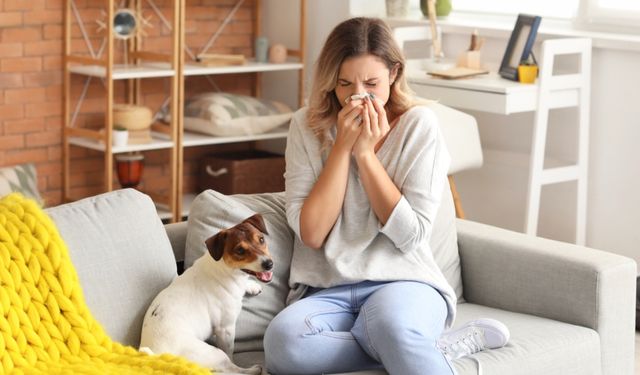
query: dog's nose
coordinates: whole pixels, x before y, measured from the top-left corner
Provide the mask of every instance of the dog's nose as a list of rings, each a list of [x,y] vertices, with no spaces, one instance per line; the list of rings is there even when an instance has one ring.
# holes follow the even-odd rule
[[[264,270],[271,270],[273,267],[273,261],[271,259],[267,259],[262,262],[262,266]]]

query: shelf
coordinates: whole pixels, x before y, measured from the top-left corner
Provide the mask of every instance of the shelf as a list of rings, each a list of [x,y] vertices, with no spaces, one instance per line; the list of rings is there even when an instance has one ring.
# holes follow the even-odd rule
[[[207,66],[195,64],[193,63],[185,64],[184,71],[184,76],[211,75],[244,73],[278,71],[300,70],[304,67],[302,63],[294,62],[281,63],[277,64],[267,63],[261,63],[250,61],[243,65],[229,66]]]
[[[136,65],[114,64],[112,72],[112,76],[113,80],[144,78],[173,77],[175,72],[168,63],[141,63],[143,64]],[[76,74],[102,78],[106,78],[106,67],[95,65],[74,65],[69,67],[69,72]]]
[[[185,194],[182,198],[182,202],[181,217],[187,217],[189,213],[193,200],[196,198],[196,194]],[[172,215],[165,204],[156,203],[156,209],[161,220],[168,220],[172,219]]]
[[[152,140],[150,143],[129,145],[116,147],[112,147],[112,153],[114,154],[139,151],[144,151],[164,149],[168,149],[173,147],[173,142],[166,139],[166,136],[160,133],[152,132]],[[105,152],[106,150],[104,143],[91,139],[79,137],[70,137],[68,142],[72,145],[92,149],[98,151]]]
[[[277,71],[284,71],[299,70],[303,69],[303,64],[294,62],[274,64],[268,63],[259,63],[251,61],[246,64],[234,66],[207,66],[195,64],[186,64],[184,70],[184,76],[212,75]],[[175,75],[169,64],[165,63],[145,63],[137,65],[114,64],[112,75],[114,80],[146,78],[171,77]],[[102,78],[106,78],[106,67],[95,65],[74,65],[69,67],[70,72],[76,74]]]
[[[288,133],[288,124],[268,132],[260,134],[228,137],[219,137],[184,131],[183,140],[183,147],[189,147],[209,145],[243,142],[286,138]]]

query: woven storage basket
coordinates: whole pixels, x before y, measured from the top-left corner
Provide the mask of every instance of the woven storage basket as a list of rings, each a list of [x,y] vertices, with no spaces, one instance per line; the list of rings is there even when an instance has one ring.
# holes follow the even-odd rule
[[[201,190],[212,189],[225,194],[246,194],[284,191],[284,181],[285,161],[283,156],[262,151],[253,150],[211,155],[202,158],[199,179],[199,186]]]
[[[129,130],[140,130],[149,128],[151,125],[153,117],[152,111],[147,107],[128,104],[115,104],[113,107],[113,124],[116,125],[121,126]]]

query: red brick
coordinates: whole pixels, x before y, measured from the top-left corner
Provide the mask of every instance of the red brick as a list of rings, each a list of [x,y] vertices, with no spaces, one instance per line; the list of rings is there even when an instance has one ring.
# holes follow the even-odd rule
[[[58,161],[60,165],[61,170],[62,168],[62,147],[60,146],[52,146],[48,147],[48,159],[54,161]]]
[[[40,10],[28,12],[24,20],[24,25],[34,25],[57,24],[62,24],[63,20],[64,14],[61,9],[59,10]]]
[[[43,56],[52,55],[59,56],[62,54],[62,50],[63,46],[61,40],[49,40],[45,41],[41,41],[25,43],[24,48],[24,56]]]
[[[48,97],[48,101],[52,102],[56,101],[62,104],[63,91],[63,87],[60,83],[55,85],[50,85],[46,87],[45,88],[45,95],[47,99]]]
[[[53,71],[51,70],[57,71],[62,69],[63,65],[62,61],[62,57],[61,55],[59,56],[45,56],[43,59],[43,69],[41,70],[48,71]]]
[[[6,28],[2,30],[2,43],[29,42],[38,41],[42,39],[42,32],[40,27],[14,27],[10,28]]]
[[[44,72],[29,73],[25,73],[22,75],[24,82],[24,86],[22,86],[26,88],[35,87],[45,87],[53,85],[62,85],[62,71],[46,71]],[[62,90],[55,94],[55,95],[61,99],[62,99]]]
[[[25,117],[30,118],[39,117],[43,117],[62,114],[62,107],[60,103],[53,102],[55,103],[48,103],[26,104],[25,107]]]
[[[36,118],[32,119],[23,119],[17,120],[5,121],[4,126],[4,130],[5,134],[9,135],[16,134],[20,134],[43,131],[45,128],[45,123],[44,118]]]
[[[22,119],[24,115],[24,106],[20,105],[0,105],[0,119],[5,120]]]
[[[19,149],[24,147],[24,135],[10,135],[8,136],[0,136],[0,150],[14,150]]]
[[[49,146],[61,143],[62,136],[61,129],[56,131],[52,131],[26,134],[26,148],[33,148],[43,146]]]
[[[4,27],[19,26],[23,24],[23,13],[21,12],[0,12],[0,27]]]
[[[56,175],[52,175],[46,178],[47,183],[46,186],[47,190],[56,189],[61,189],[62,187],[62,177],[61,173]]]
[[[1,43],[0,46],[0,56],[2,56],[2,58],[13,57],[22,57],[23,55],[23,44],[21,43]]]
[[[42,59],[38,57],[26,57],[24,58],[9,58],[0,60],[0,72],[34,72],[42,70]]]
[[[35,103],[39,103],[45,100],[45,88],[29,88],[27,89],[9,89],[5,91],[5,100],[6,104],[16,104]]]
[[[47,161],[47,149],[43,147],[39,148],[24,150],[19,150],[7,151],[6,156],[6,162],[12,165],[22,163],[31,162],[35,163]]]
[[[27,11],[31,10],[44,9],[45,0],[4,0],[4,11],[11,10],[16,10]]]
[[[44,25],[43,39],[48,40],[58,40],[62,45],[64,42],[63,28],[61,24],[46,24],[48,25]]]

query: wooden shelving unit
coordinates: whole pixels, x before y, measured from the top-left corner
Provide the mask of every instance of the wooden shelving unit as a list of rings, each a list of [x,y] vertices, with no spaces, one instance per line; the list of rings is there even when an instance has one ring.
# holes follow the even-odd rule
[[[193,199],[193,194],[183,194],[183,168],[185,147],[205,146],[286,138],[287,134],[286,126],[260,135],[229,137],[216,137],[184,131],[183,123],[185,94],[184,89],[184,77],[230,74],[255,74],[254,96],[261,96],[261,74],[276,71],[299,71],[299,106],[303,103],[305,19],[306,0],[300,0],[300,48],[287,50],[288,56],[295,60],[277,64],[248,61],[246,65],[235,66],[209,67],[185,61],[185,40],[186,0],[175,0],[173,4],[172,47],[170,53],[158,53],[142,50],[140,40],[135,40],[130,44],[127,64],[114,62],[114,34],[113,25],[107,24],[105,37],[106,45],[104,56],[96,54],[88,47],[92,56],[80,55],[71,51],[71,36],[72,17],[78,17],[74,0],[66,0],[65,25],[64,93],[65,99],[64,111],[65,125],[63,136],[63,192],[65,201],[76,200],[70,193],[71,147],[80,147],[104,153],[104,192],[113,190],[114,155],[121,153],[165,150],[170,153],[170,165],[169,194],[165,196],[149,193],[156,203],[160,217],[172,221],[178,221],[188,214],[190,203]],[[165,78],[170,80],[170,107],[171,119],[169,125],[153,124],[152,143],[112,147],[114,91],[114,82],[120,80],[126,81],[128,103],[140,104],[141,85],[146,78]],[[71,75],[85,76],[87,85],[93,79],[103,80],[105,87],[105,109],[104,124],[101,130],[78,127],[73,123],[80,106],[71,99]],[[261,30],[260,17],[262,0],[253,0],[255,14],[254,33],[256,37]],[[103,0],[106,7],[106,20],[114,19],[115,0]],[[140,9],[142,0],[133,0],[129,8]]]

